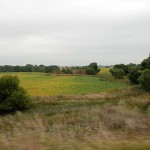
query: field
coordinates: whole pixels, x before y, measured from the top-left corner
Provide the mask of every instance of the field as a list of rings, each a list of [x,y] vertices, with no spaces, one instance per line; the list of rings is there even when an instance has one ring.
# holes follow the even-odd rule
[[[115,82],[104,80],[104,78],[106,79],[110,76],[107,71],[105,76],[103,75],[104,73],[101,74],[104,76],[60,76],[50,75],[42,73],[1,73],[0,76],[8,74],[15,75],[17,75],[21,82],[21,86],[23,86],[27,91],[29,95],[34,96],[42,96],[67,95],[80,94],[95,93],[118,90],[127,87],[127,84],[120,82],[117,81]]]
[[[150,93],[145,92],[137,87],[133,87],[126,83],[126,79],[122,80],[116,80],[110,76],[108,69],[106,69],[101,71],[100,75],[95,77],[89,76],[51,76],[39,73],[16,73],[21,81],[21,85],[27,90],[32,97],[33,107],[25,112],[18,112],[11,114],[0,116],[0,149],[5,150],[150,150],[150,143]]]

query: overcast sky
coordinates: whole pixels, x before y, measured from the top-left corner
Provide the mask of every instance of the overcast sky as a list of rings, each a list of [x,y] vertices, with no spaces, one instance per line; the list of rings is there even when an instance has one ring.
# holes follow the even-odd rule
[[[51,65],[87,65],[92,62],[96,62],[102,65],[111,65],[119,63],[139,63],[150,54],[150,0],[0,0],[0,65],[4,65],[8,64],[13,65],[38,64]]]

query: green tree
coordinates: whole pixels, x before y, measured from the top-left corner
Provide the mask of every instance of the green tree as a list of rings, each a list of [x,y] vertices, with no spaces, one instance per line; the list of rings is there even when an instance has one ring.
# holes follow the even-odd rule
[[[120,69],[116,68],[111,69],[110,71],[112,75],[113,76],[117,79],[123,79],[125,74],[123,69],[119,68]]]
[[[87,75],[93,75],[97,74],[94,68],[90,67],[86,67],[85,71]]]
[[[86,74],[91,75],[97,75],[95,74],[99,73],[100,70],[97,64],[98,63],[92,62],[94,63],[90,63],[90,65],[85,67],[84,66]]]
[[[124,71],[124,75],[127,75],[128,73],[128,65],[121,64],[117,64],[112,68],[115,69],[122,69]]]
[[[60,73],[60,68],[59,67],[55,65],[53,65],[45,67],[45,72],[48,73]]]
[[[24,67],[25,70],[23,71],[28,72],[32,72],[33,70],[33,65],[29,64],[28,64],[25,66]]]
[[[150,91],[150,69],[147,69],[143,71],[139,79],[140,83],[145,90]]]
[[[141,74],[140,69],[139,71],[138,67],[133,67],[129,69],[129,73],[128,77],[131,83],[136,84],[140,83],[139,82],[139,78]]]
[[[64,74],[73,74],[73,71],[69,68],[65,67],[67,68],[64,68],[60,71]]]
[[[100,70],[97,64],[97,63],[94,62],[92,63],[88,66],[94,69],[97,74]]]
[[[150,69],[150,57],[148,57],[148,58],[143,60],[141,64],[141,68],[142,70],[149,69]]]
[[[31,106],[31,102],[30,98],[27,94],[25,90],[21,87],[19,85],[19,79],[15,76],[6,75],[6,76],[1,77],[0,80],[0,112],[7,112],[19,110],[23,110],[27,109]]]

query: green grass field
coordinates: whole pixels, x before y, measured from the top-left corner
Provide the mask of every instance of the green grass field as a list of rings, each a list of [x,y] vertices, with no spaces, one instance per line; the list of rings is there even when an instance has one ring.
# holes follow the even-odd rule
[[[50,75],[42,73],[1,73],[0,76],[2,76],[6,74],[17,75],[20,80],[21,86],[23,86],[27,91],[29,95],[34,96],[45,96],[60,95],[64,95],[83,94],[92,93],[107,92],[125,88],[127,87],[127,84],[124,83],[119,81],[115,81],[113,82],[106,79],[109,78],[113,79],[112,78],[108,73],[108,71],[106,71],[106,75],[104,77],[104,73],[102,71],[102,76],[100,73],[100,77],[96,76],[58,76]]]

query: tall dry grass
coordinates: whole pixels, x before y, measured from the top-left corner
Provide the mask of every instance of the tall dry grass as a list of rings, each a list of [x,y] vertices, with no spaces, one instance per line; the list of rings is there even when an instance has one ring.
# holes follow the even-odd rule
[[[33,99],[39,101],[34,103],[35,106],[30,110],[26,112],[17,112],[14,114],[8,114],[0,117],[0,149],[7,150],[77,150],[100,150],[98,149],[107,150],[150,150],[150,115],[146,111],[149,105],[150,99],[150,93],[141,92],[134,90],[128,90],[110,94],[104,93],[95,95],[77,96],[64,96],[39,98],[37,97]]]

